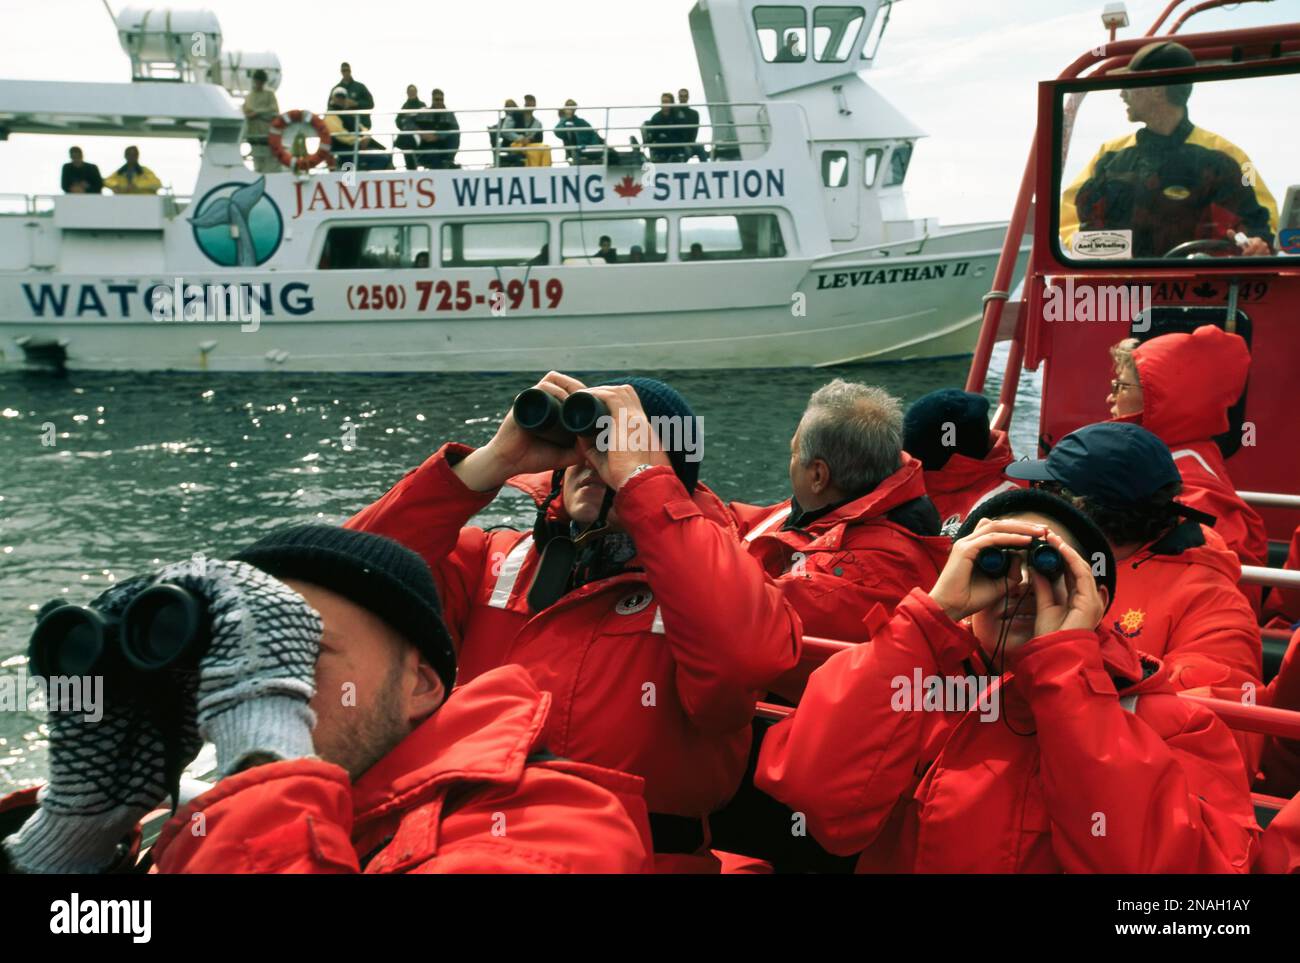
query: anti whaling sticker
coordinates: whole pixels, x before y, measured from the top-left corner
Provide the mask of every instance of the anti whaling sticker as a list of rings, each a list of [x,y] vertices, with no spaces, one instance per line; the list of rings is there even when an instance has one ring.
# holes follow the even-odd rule
[[[1132,249],[1132,229],[1089,231],[1079,231],[1074,236],[1071,247],[1072,252],[1076,257],[1093,259],[1124,258],[1129,257]]]

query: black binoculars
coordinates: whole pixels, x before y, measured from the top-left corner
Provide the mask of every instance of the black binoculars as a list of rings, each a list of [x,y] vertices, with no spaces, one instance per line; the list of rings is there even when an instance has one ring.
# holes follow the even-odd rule
[[[592,437],[598,433],[601,418],[610,415],[607,406],[596,396],[587,392],[576,392],[568,396],[563,403],[542,389],[530,388],[518,394],[513,403],[512,410],[516,423],[530,434],[561,447],[571,447],[578,436]]]
[[[205,602],[177,585],[162,583],[144,590],[128,604],[118,620],[91,608],[68,604],[54,606],[41,617],[30,639],[29,656],[34,672],[42,677],[100,675],[122,678],[195,664],[206,650],[211,637]]]
[[[1045,541],[1033,539],[1028,547],[1027,556],[1030,567],[1049,579],[1055,579],[1065,571],[1065,561],[1060,552]],[[989,546],[980,550],[976,558],[975,565],[977,571],[990,578],[1001,578],[1006,576],[1010,570],[1012,555],[1018,553],[1020,549],[1003,546]]]

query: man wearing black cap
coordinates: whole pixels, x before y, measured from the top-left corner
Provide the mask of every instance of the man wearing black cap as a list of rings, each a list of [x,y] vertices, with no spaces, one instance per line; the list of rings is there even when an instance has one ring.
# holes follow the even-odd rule
[[[873,619],[871,642],[836,654],[813,673],[797,710],[767,733],[754,784],[803,815],[812,836],[834,854],[855,854],[860,872],[1247,872],[1256,833],[1247,778],[1230,732],[1208,709],[1177,697],[1164,667],[1104,624],[1114,575],[1098,574],[1090,559],[1100,555],[1102,574],[1114,570],[1105,538],[1080,512],[1045,492],[1016,490],[981,503],[964,523],[945,568],[929,592],[918,588],[899,604],[892,619]],[[1005,568],[993,575],[981,560],[987,555]]]
[[[551,371],[536,387],[560,401],[586,390],[604,402],[612,423],[630,429],[563,447],[524,432],[508,413],[491,441],[479,449],[449,443],[347,525],[397,538],[420,553],[433,568],[466,681],[502,664],[519,663],[555,698],[547,742],[554,753],[644,776],[657,864],[661,871],[718,870],[719,858],[707,851],[707,817],[733,796],[745,770],[756,697],[799,658],[798,617],[741,546],[725,506],[698,482],[700,450],[681,444],[697,421],[686,401],[668,385],[645,377],[589,388],[575,378]],[[533,492],[540,505],[532,532],[466,527],[507,482]]]
[[[1161,257],[1182,243],[1197,240],[1233,240],[1239,232],[1247,239],[1238,246],[1244,256],[1268,256],[1278,225],[1278,206],[1244,151],[1225,139],[1191,124],[1186,109],[1193,84],[1174,84],[1166,86],[1134,86],[1120,91],[1130,120],[1146,124],[1141,130],[1105,143],[1062,196],[1060,220],[1061,244],[1068,254],[1080,233],[1094,231],[1131,231],[1130,257]],[[1195,57],[1186,47],[1168,40],[1152,42],[1139,50],[1119,73],[1195,67]]]
[[[988,416],[989,400],[983,395],[946,387],[929,393],[915,401],[908,409],[903,424],[905,451],[922,462],[925,490],[939,512],[943,533],[954,533],[972,509],[989,497],[1018,486],[1003,477],[1003,471],[1013,458],[1007,434],[1004,430],[990,428]]]
[[[448,694],[456,680],[455,657],[431,577],[421,558],[387,538],[323,525],[303,525],[272,533],[227,562],[182,563],[113,587],[91,605],[107,619],[119,618],[129,601],[155,582],[180,586],[204,601],[212,638],[194,676],[177,675],[173,702],[135,698],[119,685],[107,691],[110,705],[97,725],[65,711],[51,714],[51,777],[38,798],[0,801],[4,859],[21,872],[94,872],[130,865],[132,845],[119,846],[139,819],[171,794],[178,774],[206,739],[214,743],[222,781],[177,811],[150,853],[160,872],[637,872],[646,868],[646,828],[640,779],[591,766],[546,760],[541,731],[551,703],[522,669],[508,665]]]
[[[1136,424],[1110,422],[1087,426],[1062,438],[1045,460],[1016,462],[1007,467],[1008,476],[1037,483],[1064,496],[1092,519],[1105,534],[1118,564],[1115,603],[1108,621],[1111,629],[1132,641],[1135,647],[1165,661],[1176,689],[1215,686],[1233,690],[1234,696],[1253,695],[1262,685],[1262,648],[1258,625],[1248,601],[1237,587],[1241,572],[1239,560],[1218,535],[1201,523],[1213,519],[1175,501],[1182,485],[1177,467],[1163,441]]]

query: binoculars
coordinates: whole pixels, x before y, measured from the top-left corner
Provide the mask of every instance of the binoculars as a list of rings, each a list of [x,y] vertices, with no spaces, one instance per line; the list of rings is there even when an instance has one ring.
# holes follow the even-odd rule
[[[41,617],[30,639],[29,656],[34,671],[41,677],[99,675],[121,679],[192,665],[205,653],[211,637],[205,602],[179,586],[163,583],[144,590],[129,603],[118,619],[91,608],[66,603],[52,608]]]
[[[607,407],[597,396],[582,391],[571,394],[562,402],[540,388],[528,388],[514,399],[512,410],[516,423],[530,434],[561,447],[571,447],[578,436],[592,437],[598,433],[601,418],[610,415]]]
[[[1060,552],[1044,541],[1035,538],[1030,544],[1027,553],[1028,563],[1031,568],[1049,579],[1054,579],[1062,575],[1065,569],[1065,561]],[[975,561],[975,570],[990,578],[1001,578],[1006,576],[1010,570],[1012,555],[1018,553],[1020,549],[998,546],[989,546],[980,550]]]

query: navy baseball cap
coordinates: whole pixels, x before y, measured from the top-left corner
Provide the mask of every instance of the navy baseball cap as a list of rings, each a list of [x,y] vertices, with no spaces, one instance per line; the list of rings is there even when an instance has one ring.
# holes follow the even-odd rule
[[[1122,508],[1143,502],[1159,490],[1182,479],[1168,448],[1155,434],[1135,424],[1118,422],[1105,422],[1086,426],[1062,438],[1045,460],[1014,462],[1007,466],[1004,473],[1011,478],[1032,481],[1056,481],[1075,494],[1087,497],[1109,507]]]

